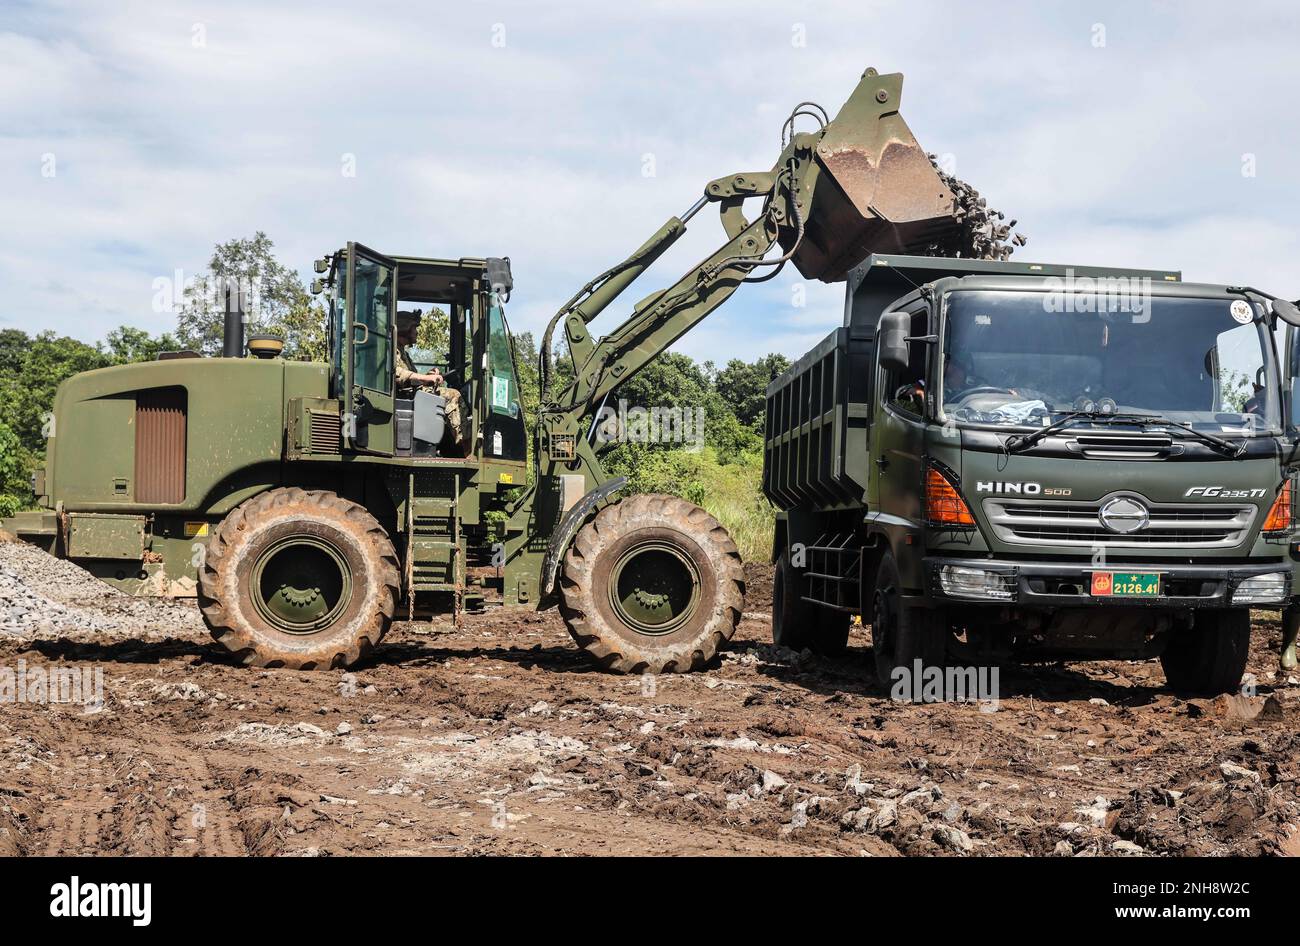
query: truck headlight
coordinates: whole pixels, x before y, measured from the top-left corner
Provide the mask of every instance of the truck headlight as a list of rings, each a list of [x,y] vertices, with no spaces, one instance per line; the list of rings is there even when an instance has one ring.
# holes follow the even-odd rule
[[[1245,579],[1238,584],[1232,594],[1231,600],[1233,605],[1250,604],[1282,603],[1289,597],[1289,572],[1275,572],[1255,576]]]
[[[1014,598],[1014,576],[978,567],[951,565],[944,565],[940,567],[939,580],[942,591],[948,596],[977,599],[986,599],[1006,601]]]

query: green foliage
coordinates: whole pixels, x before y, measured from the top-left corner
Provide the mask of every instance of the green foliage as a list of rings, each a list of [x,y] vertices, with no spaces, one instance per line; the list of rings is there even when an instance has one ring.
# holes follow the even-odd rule
[[[272,253],[274,244],[264,232],[258,230],[252,238],[234,239],[216,245],[207,271],[187,287],[177,322],[177,334],[186,346],[207,355],[219,354],[222,346],[225,300],[222,287],[234,284],[247,293],[246,310],[248,317],[247,334],[270,333],[285,338],[285,357],[307,360],[326,361],[328,352],[326,313],[312,298],[297,272],[281,263]]]
[[[101,352],[111,364],[124,364],[156,360],[160,353],[168,351],[177,351],[184,347],[177,337],[169,333],[153,336],[144,330],[126,326],[121,326],[109,332],[105,343],[99,346]]]
[[[753,428],[760,428],[765,412],[766,390],[769,383],[791,366],[789,360],[780,354],[768,354],[751,364],[733,358],[716,377],[716,387],[719,394],[741,424]]]
[[[431,352],[441,361],[448,357],[450,352],[450,315],[441,307],[433,306],[422,314],[422,318],[417,329],[415,347]]]
[[[0,422],[0,518],[11,516],[28,504],[30,495],[29,474],[29,462],[17,436],[8,426]]]
[[[0,365],[0,416],[18,437],[23,449],[32,453],[44,452],[44,436],[57,387],[63,380],[79,372],[107,366],[112,360],[98,348],[65,336],[57,336],[51,331],[44,331],[32,338],[20,333],[26,341],[22,346],[13,345],[16,340],[11,334],[5,342],[5,362]]]

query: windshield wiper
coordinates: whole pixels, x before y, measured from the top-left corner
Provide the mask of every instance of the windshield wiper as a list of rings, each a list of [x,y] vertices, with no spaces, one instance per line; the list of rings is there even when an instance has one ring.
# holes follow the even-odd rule
[[[1189,435],[1193,438],[1218,449],[1234,459],[1241,457],[1246,449],[1246,442],[1244,438],[1235,443],[1219,436],[1198,430],[1189,425],[1184,425],[1158,414],[1120,413],[1111,416],[1138,423],[1143,427],[1157,425]]]
[[[1245,452],[1246,444],[1244,439],[1235,443],[1223,438],[1178,423],[1161,415],[1119,412],[1094,411],[1072,411],[1054,422],[1028,435],[1013,435],[1006,440],[1005,447],[1008,453],[1016,453],[1034,446],[1051,434],[1070,426],[1073,422],[1083,420],[1108,424],[1127,423],[1142,427],[1158,425],[1177,430],[1218,449],[1235,459]]]

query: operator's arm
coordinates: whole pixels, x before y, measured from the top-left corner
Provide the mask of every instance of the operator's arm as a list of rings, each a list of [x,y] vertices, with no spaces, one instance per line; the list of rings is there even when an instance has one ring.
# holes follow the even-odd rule
[[[444,383],[444,379],[441,373],[436,371],[426,374],[418,373],[399,367],[395,373],[398,384],[405,386],[428,384],[437,386]]]

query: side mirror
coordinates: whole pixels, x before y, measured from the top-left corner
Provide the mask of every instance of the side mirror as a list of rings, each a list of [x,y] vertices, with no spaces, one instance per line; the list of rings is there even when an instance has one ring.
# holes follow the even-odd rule
[[[488,257],[485,261],[485,275],[492,290],[503,302],[507,300],[513,288],[513,281],[509,257],[496,258]]]
[[[880,321],[878,336],[878,358],[880,365],[888,371],[902,371],[908,367],[910,360],[909,344],[907,340],[911,325],[911,317],[909,313],[899,311],[885,314]]]
[[[1272,309],[1274,313],[1286,323],[1295,326],[1300,326],[1300,308],[1295,303],[1275,298],[1272,302]]]

